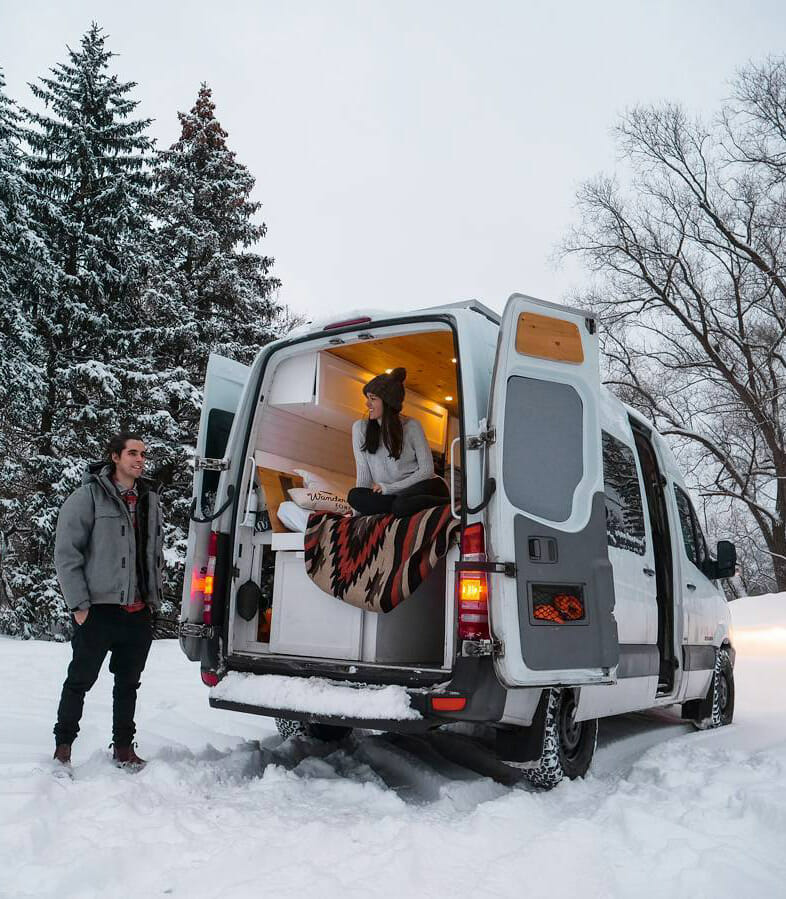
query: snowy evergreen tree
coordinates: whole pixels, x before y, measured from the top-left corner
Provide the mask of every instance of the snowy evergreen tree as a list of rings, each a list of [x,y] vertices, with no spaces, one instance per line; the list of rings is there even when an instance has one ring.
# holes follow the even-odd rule
[[[6,96],[4,75],[0,71],[0,409],[4,410],[0,422],[0,603],[0,631],[15,629],[17,603],[13,587],[14,571],[9,550],[23,525],[24,504],[20,499],[18,487],[24,460],[29,452],[29,438],[42,393],[41,364],[41,346],[30,317],[40,295],[51,291],[56,281],[56,271],[51,264],[47,249],[37,230],[31,211],[35,203],[24,167],[22,115],[15,102]]]
[[[46,111],[28,114],[31,126],[25,135],[31,150],[28,167],[36,198],[33,210],[52,261],[61,272],[56,289],[41,290],[28,311],[34,327],[41,390],[29,421],[29,454],[15,478],[21,513],[4,555],[8,587],[13,596],[14,614],[2,624],[6,630],[27,636],[68,633],[68,618],[57,588],[52,559],[52,543],[57,514],[64,499],[80,483],[85,461],[98,457],[109,434],[133,422],[133,409],[123,389],[126,376],[136,377],[137,360],[125,358],[125,334],[138,324],[140,287],[146,264],[142,249],[147,246],[149,185],[145,157],[153,147],[146,131],[150,122],[131,118],[137,103],[128,96],[136,84],[122,83],[108,71],[111,59],[101,30],[95,23],[82,39],[79,51],[68,49],[68,59],[30,87]]]
[[[256,218],[261,205],[250,198],[256,180],[227,146],[227,135],[217,120],[210,89],[203,83],[192,111],[179,114],[182,134],[176,143],[156,156],[153,210],[156,222],[150,253],[153,260],[143,304],[142,325],[132,336],[151,358],[146,389],[137,396],[140,404],[139,427],[149,437],[161,480],[169,487],[163,494],[166,528],[165,543],[167,563],[165,581],[170,592],[179,595],[187,531],[192,476],[191,453],[195,443],[208,355],[213,351],[249,363],[262,345],[291,324],[273,296],[280,283],[270,274],[273,260],[254,251],[267,227]]]

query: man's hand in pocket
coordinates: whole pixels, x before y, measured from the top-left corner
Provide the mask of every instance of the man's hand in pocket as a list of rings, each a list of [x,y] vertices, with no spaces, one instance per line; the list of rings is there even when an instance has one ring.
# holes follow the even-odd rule
[[[89,613],[89,609],[84,610],[76,610],[74,613],[75,620],[78,626],[83,625],[87,618]]]

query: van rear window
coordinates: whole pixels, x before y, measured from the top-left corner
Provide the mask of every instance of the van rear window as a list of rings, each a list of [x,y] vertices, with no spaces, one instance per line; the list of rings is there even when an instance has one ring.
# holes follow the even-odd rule
[[[208,414],[206,441],[204,454],[206,458],[213,459],[223,458],[227,445],[234,417],[234,413],[213,407]],[[204,471],[203,476],[200,503],[203,515],[211,514],[221,472],[213,471]]]
[[[608,546],[630,551],[639,555],[644,555],[646,550],[646,541],[642,499],[633,450],[624,443],[603,430],[602,440],[607,537]]]

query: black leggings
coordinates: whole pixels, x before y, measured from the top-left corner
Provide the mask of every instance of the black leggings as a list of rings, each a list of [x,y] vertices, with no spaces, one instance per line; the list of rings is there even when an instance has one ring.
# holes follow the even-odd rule
[[[350,490],[347,498],[350,505],[362,515],[385,514],[392,514],[397,517],[406,517],[424,509],[444,504],[449,501],[449,490],[444,481],[438,477],[419,482],[403,490],[397,494],[388,494],[378,493],[369,488],[354,488]]]

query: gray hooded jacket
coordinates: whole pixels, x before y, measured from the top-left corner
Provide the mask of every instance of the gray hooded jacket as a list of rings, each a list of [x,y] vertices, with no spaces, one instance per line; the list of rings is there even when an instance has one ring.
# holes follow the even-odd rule
[[[67,604],[72,611],[88,609],[91,605],[104,604],[130,605],[138,595],[153,609],[160,607],[162,599],[162,526],[157,484],[142,477],[135,482],[139,495],[136,512],[138,536],[137,541],[127,506],[111,479],[109,466],[95,463],[88,467],[83,479],[83,485],[71,494],[61,508],[57,522],[54,557],[58,579]]]

